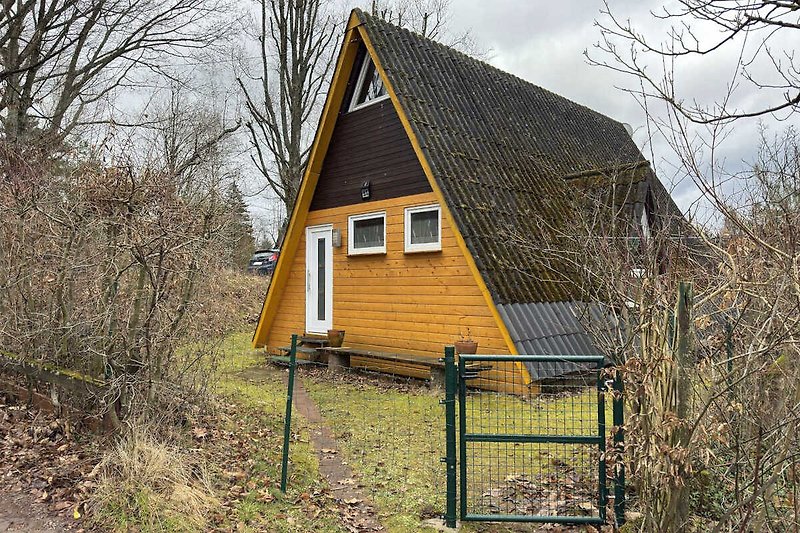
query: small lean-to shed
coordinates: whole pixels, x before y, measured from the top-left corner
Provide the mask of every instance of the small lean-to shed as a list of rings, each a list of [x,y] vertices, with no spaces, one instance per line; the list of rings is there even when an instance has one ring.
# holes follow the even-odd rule
[[[680,213],[621,123],[447,47],[354,9],[351,14],[308,164],[252,344],[272,350],[285,345],[292,333],[324,335],[331,328],[346,330],[346,345],[372,350],[438,358],[446,345],[467,334],[479,342],[479,353],[585,354],[596,351],[577,317],[576,309],[585,309],[567,288],[568,269],[552,264],[543,270],[534,246],[520,248],[512,237],[524,236],[535,243],[542,231],[541,218],[561,225],[571,201],[569,180],[584,180],[612,169],[629,168],[636,177],[630,217],[653,221],[661,212]],[[509,374],[497,372],[487,380],[535,381],[566,369],[520,366]],[[398,364],[388,370],[414,375],[419,369]]]

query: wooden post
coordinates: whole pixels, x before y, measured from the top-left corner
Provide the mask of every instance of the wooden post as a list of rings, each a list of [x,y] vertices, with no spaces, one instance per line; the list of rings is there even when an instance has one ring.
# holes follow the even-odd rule
[[[327,351],[327,356],[328,360],[327,365],[329,370],[333,370],[336,371],[340,369],[350,367],[350,356],[349,354],[332,351]]]
[[[613,437],[615,449],[617,456],[615,460],[614,485],[614,511],[617,527],[621,527],[625,522],[625,454],[624,431],[624,384],[622,372],[619,368],[615,368],[614,373],[613,416],[613,425],[616,430]]]
[[[689,376],[689,372],[692,365],[691,357],[692,347],[692,307],[693,295],[692,284],[688,282],[680,282],[678,289],[678,301],[676,307],[675,352],[677,367],[677,416],[684,421],[688,415],[691,390],[691,382]],[[687,435],[680,435],[681,440],[685,439]]]
[[[693,290],[691,282],[680,282],[678,288],[678,295],[675,313],[674,371],[676,374],[674,383],[675,389],[675,404],[676,414],[680,424],[675,429],[670,444],[675,447],[687,448],[689,444],[689,431],[686,425],[690,410],[692,388],[690,374],[693,368],[692,354],[693,350],[693,321],[692,314]],[[689,517],[689,500],[688,479],[681,479],[678,485],[670,487],[671,496],[670,509],[667,515],[672,515],[671,521],[672,525],[680,529],[687,525]]]

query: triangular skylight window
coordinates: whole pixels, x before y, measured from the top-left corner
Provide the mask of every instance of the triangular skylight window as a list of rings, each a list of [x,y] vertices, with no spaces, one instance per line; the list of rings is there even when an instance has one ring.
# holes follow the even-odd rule
[[[388,93],[378,72],[370,56],[366,55],[364,59],[350,106],[350,110],[358,109],[384,99],[388,97]]]

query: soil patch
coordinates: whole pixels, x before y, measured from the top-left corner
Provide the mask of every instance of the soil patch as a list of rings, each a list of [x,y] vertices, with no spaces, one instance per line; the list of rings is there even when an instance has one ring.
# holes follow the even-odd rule
[[[0,532],[46,533],[79,530],[81,526],[73,520],[52,513],[48,506],[29,494],[16,492],[0,491],[0,500],[2,504],[0,508]]]

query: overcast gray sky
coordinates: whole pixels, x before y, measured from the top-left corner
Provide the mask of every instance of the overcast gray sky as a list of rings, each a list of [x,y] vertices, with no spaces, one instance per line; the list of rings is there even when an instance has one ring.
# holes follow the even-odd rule
[[[477,43],[489,49],[489,62],[495,66],[620,120],[634,124],[641,121],[641,116],[627,96],[612,90],[614,83],[621,78],[606,70],[589,66],[583,53],[598,41],[600,34],[594,23],[603,4],[597,0],[573,0],[558,2],[511,0],[496,0],[489,2],[478,0],[453,0],[453,15],[452,26],[455,30],[470,29]]]

